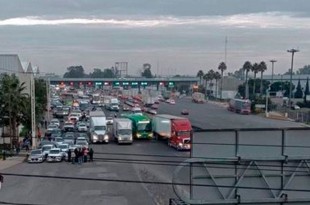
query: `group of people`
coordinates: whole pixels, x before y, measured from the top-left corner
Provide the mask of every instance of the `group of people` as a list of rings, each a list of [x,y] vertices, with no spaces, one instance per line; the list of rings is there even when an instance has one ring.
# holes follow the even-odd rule
[[[93,156],[94,152],[92,148],[89,149],[85,147],[81,148],[75,148],[75,149],[72,153],[70,149],[68,153],[68,162],[72,162],[72,164],[78,163],[79,164],[85,163],[89,161],[89,162],[93,162]]]

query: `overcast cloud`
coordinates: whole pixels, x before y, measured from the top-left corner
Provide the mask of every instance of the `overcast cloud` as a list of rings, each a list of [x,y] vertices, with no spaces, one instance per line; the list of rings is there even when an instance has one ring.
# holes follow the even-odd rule
[[[87,73],[96,67],[103,68],[110,67],[119,61],[127,61],[129,65],[129,72],[136,75],[144,63],[151,63],[153,67],[153,72],[165,75],[180,74],[188,74],[195,75],[198,70],[216,69],[219,63],[224,60],[225,37],[228,37],[227,52],[228,73],[241,67],[246,60],[254,62],[263,60],[267,62],[271,59],[277,59],[275,73],[282,73],[290,67],[290,54],[285,51],[291,48],[299,48],[301,52],[296,54],[295,63],[296,68],[309,64],[310,47],[310,0],[256,0],[159,0],[155,1],[135,0],[115,0],[111,1],[97,0],[7,0],[0,0],[0,53],[17,53],[22,60],[29,61],[39,66],[42,72],[54,72],[62,75],[69,65],[83,65]]]

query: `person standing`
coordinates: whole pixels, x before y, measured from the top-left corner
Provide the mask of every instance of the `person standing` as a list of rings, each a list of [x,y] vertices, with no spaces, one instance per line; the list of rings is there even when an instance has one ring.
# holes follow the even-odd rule
[[[3,180],[4,182],[4,178],[0,172],[0,189],[1,191]]]
[[[75,157],[74,162],[77,163],[78,163],[79,152],[77,148],[76,147],[74,151]]]
[[[69,148],[68,153],[68,162],[71,162],[71,150]]]
[[[78,153],[78,164],[82,164],[83,160],[83,152],[81,148],[79,148]]]
[[[89,153],[90,162],[93,162],[93,156],[94,152],[92,148],[90,148]]]

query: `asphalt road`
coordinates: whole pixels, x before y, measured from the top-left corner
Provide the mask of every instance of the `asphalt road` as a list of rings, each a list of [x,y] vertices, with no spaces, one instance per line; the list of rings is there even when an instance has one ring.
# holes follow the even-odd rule
[[[92,145],[95,152],[95,161],[92,163],[86,163],[82,165],[73,165],[65,162],[49,164],[48,163],[36,164],[31,164],[23,163],[3,171],[3,173],[72,177],[83,178],[92,178],[99,179],[95,181],[72,179],[38,178],[26,177],[6,176],[3,188],[0,192],[0,201],[19,203],[46,204],[69,204],[79,205],[90,204],[125,205],[164,204],[168,204],[168,200],[175,197],[171,185],[165,185],[141,183],[132,183],[135,182],[147,181],[154,182],[171,182],[172,176],[176,166],[180,162],[189,157],[189,152],[179,152],[167,146],[165,141],[155,141],[141,140],[133,142],[133,145],[118,145],[112,142],[106,145]],[[176,105],[162,103],[159,108],[159,113],[163,113],[179,115],[182,109],[189,109],[190,113],[189,118],[194,126],[205,128],[233,128],[256,127],[291,127],[300,126],[300,124],[289,122],[272,120],[250,115],[241,115],[229,112],[223,107],[209,103],[203,104],[194,104],[187,98],[177,100]],[[186,183],[188,176],[188,169],[182,172],[181,180]],[[128,182],[114,181],[114,180],[125,180]],[[186,192],[189,187],[183,188]]]
[[[227,110],[226,107],[209,103],[201,104],[192,103],[190,98],[183,98],[177,100],[175,105],[165,103],[161,103],[158,112],[160,114],[170,114],[179,116],[183,116],[181,114],[182,109],[189,109],[189,115],[185,117],[189,118],[193,126],[205,129],[213,129],[236,128],[267,128],[298,127],[303,126],[299,123],[297,123],[288,121],[284,121],[269,119],[260,116],[250,115],[243,115],[234,113]]]
[[[172,174],[175,166],[186,157],[188,156],[189,152],[178,152],[168,147],[165,143],[149,141],[138,141],[131,145],[119,145],[112,143],[105,145],[93,145],[95,152],[95,161],[92,163],[85,163],[81,165],[74,165],[66,162],[58,163],[51,163],[33,164],[23,163],[3,171],[3,173],[8,173],[32,175],[55,176],[85,178],[94,178],[98,179],[97,181],[70,179],[38,178],[26,177],[6,176],[3,188],[0,192],[0,201],[19,203],[48,204],[105,204],[109,205],[130,204],[134,205],[141,204],[167,204],[169,199],[174,196],[171,185],[143,184],[139,183],[104,181],[107,180],[118,180],[162,182],[171,182]],[[147,156],[148,155],[164,155],[163,157]]]

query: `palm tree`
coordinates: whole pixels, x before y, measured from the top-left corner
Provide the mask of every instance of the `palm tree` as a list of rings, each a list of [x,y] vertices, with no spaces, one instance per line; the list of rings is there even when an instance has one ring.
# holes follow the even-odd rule
[[[200,81],[200,86],[201,84],[202,79],[204,76],[204,72],[201,70],[199,70],[196,76],[199,77]]]
[[[256,63],[254,63],[252,67],[252,69],[251,69],[254,74],[253,89],[253,97],[255,95],[256,91],[256,76],[259,71],[259,65]]]
[[[208,73],[205,73],[203,76],[205,88],[205,95],[207,92],[207,86],[208,88],[207,84],[208,86],[209,77]]]
[[[246,80],[245,84],[246,83],[245,98],[248,99],[249,97],[249,93],[248,78],[248,73],[252,68],[252,64],[248,61],[246,61],[243,66],[243,69],[246,73]]]
[[[3,105],[3,110],[2,112],[7,114],[9,118],[9,130],[11,145],[12,146],[13,139],[15,140],[18,135],[18,130],[17,128],[22,119],[23,115],[23,113],[27,112],[27,102],[29,102],[29,98],[28,95],[23,91],[25,91],[25,87],[24,83],[20,83],[18,79],[14,74],[10,75],[4,74],[1,79],[0,81],[1,93],[0,91],[1,96],[0,97],[6,99],[6,100]]]
[[[220,94],[220,99],[222,99],[222,95],[223,83],[223,74],[224,72],[227,68],[226,64],[223,62],[221,62],[218,67],[218,68],[221,72],[221,79]]]
[[[267,70],[267,66],[265,62],[264,61],[260,62],[260,63],[258,67],[259,72],[261,72],[261,76],[260,91],[261,96],[263,93],[263,73]]]
[[[218,79],[219,81],[222,77],[222,76],[219,72],[215,72],[214,77],[214,78],[216,82],[216,93],[215,97],[217,97],[218,93]],[[221,91],[221,98],[222,96],[222,89]],[[222,81],[220,82],[222,83]],[[220,85],[222,86],[222,84]]]
[[[207,75],[208,77],[207,76],[208,80],[212,81],[209,83],[210,90],[212,91],[213,89],[213,82],[212,82],[214,78],[215,73],[213,69],[212,69],[208,71]]]

